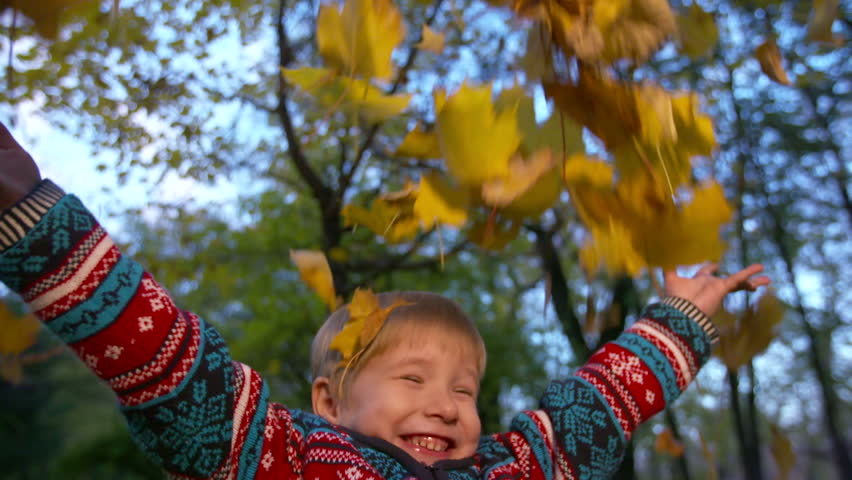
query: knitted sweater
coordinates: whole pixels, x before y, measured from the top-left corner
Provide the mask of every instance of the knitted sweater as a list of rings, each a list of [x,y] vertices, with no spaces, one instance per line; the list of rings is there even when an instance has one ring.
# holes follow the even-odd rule
[[[134,438],[141,449],[175,478],[339,479],[346,480],[430,478],[457,479],[605,479],[619,466],[625,445],[638,425],[670,403],[685,389],[709,355],[715,330],[704,315],[687,302],[673,298],[646,308],[640,320],[593,355],[588,363],[566,378],[552,382],[541,397],[539,409],[517,414],[508,432],[483,437],[473,458],[440,462],[428,468],[388,442],[336,426],[315,415],[270,402],[268,386],[256,371],[231,359],[223,340],[213,327],[194,314],[179,309],[166,291],[138,264],[122,254],[88,210],[72,195],[68,195],[47,179],[20,201],[0,215],[0,281],[21,295],[45,325],[70,346],[82,361],[114,390]]]

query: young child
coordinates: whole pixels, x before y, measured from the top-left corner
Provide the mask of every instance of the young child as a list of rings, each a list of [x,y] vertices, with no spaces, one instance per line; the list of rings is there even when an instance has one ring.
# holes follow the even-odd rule
[[[571,377],[553,382],[541,398],[540,409],[518,414],[507,433],[482,436],[475,402],[486,359],[484,344],[472,322],[455,303],[435,294],[412,292],[379,294],[380,303],[386,306],[401,298],[408,304],[393,309],[379,332],[360,357],[345,369],[340,367],[340,353],[328,346],[347,321],[346,308],[331,314],[312,345],[313,414],[292,410],[270,401],[267,386],[257,372],[231,359],[219,333],[194,314],[178,309],[168,294],[137,264],[123,255],[79,200],[40,176],[35,163],[0,123],[0,280],[21,296],[52,331],[69,344],[84,363],[114,390],[138,446],[175,478],[342,479],[496,479],[607,478],[616,468],[635,428],[682,393],[707,358],[716,332],[708,318],[728,292],[769,284],[767,277],[751,277],[763,268],[756,264],[724,279],[713,275],[715,266],[704,266],[693,279],[666,273],[666,299],[645,309],[641,320],[600,350]]]

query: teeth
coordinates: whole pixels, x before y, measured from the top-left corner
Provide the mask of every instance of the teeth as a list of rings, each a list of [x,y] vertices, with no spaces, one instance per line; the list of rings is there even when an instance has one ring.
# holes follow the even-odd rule
[[[428,436],[413,436],[408,440],[416,446],[432,451],[441,452],[446,451],[449,445],[445,440]]]

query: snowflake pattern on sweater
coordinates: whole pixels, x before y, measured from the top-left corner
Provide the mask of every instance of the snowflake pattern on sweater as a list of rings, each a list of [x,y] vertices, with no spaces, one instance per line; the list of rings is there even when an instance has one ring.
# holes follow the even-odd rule
[[[137,445],[176,479],[311,479],[367,480],[376,479],[607,479],[620,463],[626,443],[639,425],[670,403],[686,388],[708,356],[715,332],[711,324],[680,301],[650,305],[637,323],[593,355],[587,363],[568,378],[552,382],[541,398],[539,410],[523,412],[513,420],[509,432],[482,437],[474,458],[439,462],[431,467],[419,463],[398,448],[380,439],[365,437],[309,413],[289,409],[270,400],[268,387],[256,371],[232,359],[219,333],[195,314],[178,309],[168,293],[138,264],[123,255],[79,199],[67,194],[47,179],[23,199],[0,215],[0,280],[21,295],[43,322],[75,351],[82,361],[114,390]]]

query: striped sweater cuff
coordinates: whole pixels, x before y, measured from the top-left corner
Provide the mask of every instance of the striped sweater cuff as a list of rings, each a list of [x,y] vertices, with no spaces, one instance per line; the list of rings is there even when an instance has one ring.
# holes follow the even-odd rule
[[[661,303],[677,308],[698,324],[703,329],[710,339],[712,345],[719,341],[719,334],[718,330],[707,315],[687,299],[673,296],[669,296],[662,299]]]
[[[44,179],[23,198],[13,205],[0,213],[0,254],[22,239],[40,220],[65,194],[63,190],[48,179]]]

